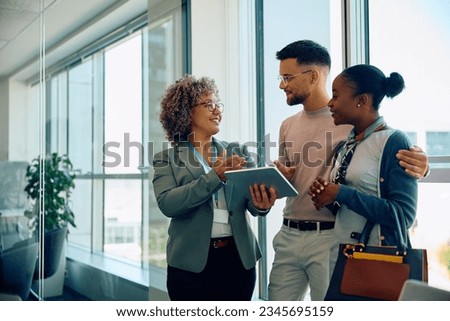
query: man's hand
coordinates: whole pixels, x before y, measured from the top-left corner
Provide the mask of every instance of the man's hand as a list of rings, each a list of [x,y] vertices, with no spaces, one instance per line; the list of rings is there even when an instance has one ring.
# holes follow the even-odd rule
[[[284,175],[287,180],[291,180],[294,175],[295,171],[295,167],[288,167],[283,164],[277,160],[275,160],[274,163],[279,171]]]
[[[408,150],[399,150],[396,156],[399,160],[399,164],[404,168],[406,173],[415,178],[419,179],[423,178],[428,171],[429,167],[429,164],[427,155],[421,148],[417,146],[413,146]]]

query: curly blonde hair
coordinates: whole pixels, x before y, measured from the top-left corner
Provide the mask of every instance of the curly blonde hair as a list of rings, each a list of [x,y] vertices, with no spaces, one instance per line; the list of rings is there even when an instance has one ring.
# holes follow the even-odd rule
[[[175,143],[181,141],[186,141],[188,136],[191,132],[191,111],[193,107],[200,103],[201,96],[211,94],[219,101],[218,90],[214,80],[207,77],[202,77],[198,79],[191,75],[185,75],[167,88],[162,98],[161,103],[160,121],[165,132],[167,138],[170,142]]]

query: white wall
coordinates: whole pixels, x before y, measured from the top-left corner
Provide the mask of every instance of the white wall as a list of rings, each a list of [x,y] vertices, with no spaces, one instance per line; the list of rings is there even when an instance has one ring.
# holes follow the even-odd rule
[[[254,24],[253,14],[254,10],[250,1],[226,0],[192,0],[192,73],[196,76],[207,76],[216,80],[222,101],[225,105],[225,110],[220,132],[218,137],[229,141],[239,141],[243,143],[255,141],[256,125],[256,109],[254,93],[254,41],[252,40]]]
[[[38,86],[32,89],[23,83],[15,80],[10,79],[0,81],[0,160],[19,161],[25,161],[29,162],[39,154],[39,110],[37,102]]]
[[[38,156],[39,150],[39,109],[36,97],[32,94],[38,92],[38,86],[30,90],[30,87],[19,81],[9,80],[9,92],[10,96],[9,103],[9,123],[14,125],[9,127],[9,160],[14,161],[25,161],[29,162],[34,158]]]

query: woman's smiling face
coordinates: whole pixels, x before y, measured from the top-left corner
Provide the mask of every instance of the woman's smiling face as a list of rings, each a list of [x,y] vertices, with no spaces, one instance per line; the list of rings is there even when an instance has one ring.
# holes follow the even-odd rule
[[[215,103],[215,98],[213,94],[206,94],[201,96],[200,102],[192,109],[191,116],[192,123],[191,126],[191,133],[195,133],[197,135],[212,136],[218,133],[220,129],[220,123],[222,119],[222,114],[218,108],[215,108],[212,113],[208,108],[207,103]]]
[[[328,103],[328,107],[329,107],[333,117],[335,125],[345,124],[349,124],[353,125],[356,120],[356,108],[355,108],[358,104],[358,97],[354,95],[354,89],[350,86],[346,80],[342,75],[338,75],[333,82],[332,87],[332,97]]]

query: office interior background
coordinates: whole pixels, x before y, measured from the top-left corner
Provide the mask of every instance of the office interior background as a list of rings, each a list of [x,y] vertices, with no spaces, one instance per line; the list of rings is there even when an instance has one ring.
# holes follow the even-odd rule
[[[261,155],[261,166],[277,158],[278,128],[284,118],[297,112],[301,106],[288,106],[277,79],[279,62],[275,58],[275,52],[294,40],[311,39],[329,48],[332,59],[332,69],[329,82],[345,67],[359,63],[372,63],[387,73],[397,71],[405,77],[406,90],[393,101],[385,99],[380,110],[390,125],[407,132],[412,142],[426,151],[430,160],[432,174],[419,182],[419,199],[416,225],[410,231],[414,247],[427,248],[429,257],[429,285],[450,290],[450,216],[447,208],[450,198],[450,105],[448,97],[450,62],[450,1],[445,0],[154,0],[0,0],[0,159],[2,163],[28,164],[37,157],[54,152],[69,155],[76,177],[70,205],[75,215],[76,228],[70,227],[59,269],[53,276],[33,282],[34,291],[44,300],[60,294],[64,285],[91,300],[167,300],[165,248],[169,220],[158,210],[152,188],[152,154],[168,146],[158,119],[159,99],[167,86],[185,73],[211,77],[216,80],[225,109],[219,137],[225,140],[248,143],[252,151]],[[267,300],[267,282],[273,258],[272,240],[281,225],[284,199],[280,199],[266,218],[252,218],[251,222],[263,251],[263,258],[259,263],[254,300]],[[7,182],[16,181],[20,187],[24,178],[11,171],[1,171],[0,224],[19,221],[29,204],[21,189],[11,189]]]

